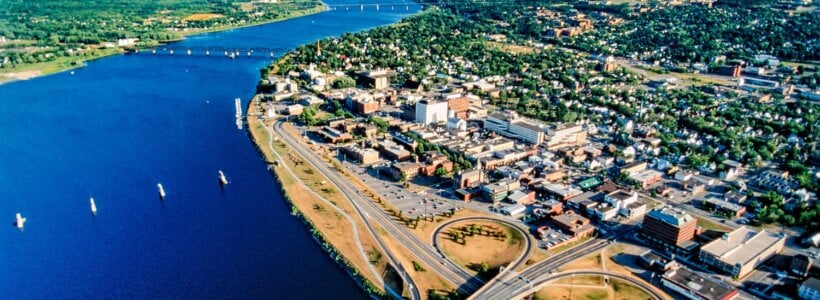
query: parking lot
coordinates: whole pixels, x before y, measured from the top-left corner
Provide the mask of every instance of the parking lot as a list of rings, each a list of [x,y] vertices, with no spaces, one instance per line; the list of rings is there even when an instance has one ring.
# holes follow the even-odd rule
[[[396,182],[381,172],[377,172],[378,168],[362,167],[350,162],[344,162],[343,165],[354,174],[360,177],[365,184],[376,193],[380,195],[387,200],[393,206],[399,210],[407,217],[411,218],[438,215],[444,213],[449,213],[453,210],[461,209],[462,202],[444,198],[448,193],[445,189],[410,187],[412,188],[405,188],[402,183]]]
[[[562,245],[569,240],[573,238],[572,236],[565,233],[561,230],[553,226],[546,225],[543,229],[539,229],[539,233],[538,238],[539,238],[538,247],[545,249],[551,249],[554,247]]]

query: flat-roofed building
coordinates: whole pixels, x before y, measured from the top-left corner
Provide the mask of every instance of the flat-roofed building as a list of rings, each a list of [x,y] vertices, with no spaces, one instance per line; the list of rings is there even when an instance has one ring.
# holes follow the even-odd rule
[[[542,188],[545,191],[557,197],[560,201],[565,201],[575,196],[579,195],[583,193],[583,191],[576,189],[571,186],[564,185],[564,184],[549,183],[543,185]]]
[[[364,115],[372,113],[379,109],[380,103],[374,99],[373,95],[364,91],[359,93],[354,93],[348,94],[345,100],[345,104],[353,113],[360,114]]]
[[[638,161],[625,165],[619,169],[622,174],[630,174],[642,171],[647,169],[648,164],[644,161]]]
[[[300,115],[304,110],[304,106],[303,106],[300,104],[294,104],[286,106],[286,113],[289,115]]]
[[[427,125],[435,123],[443,123],[447,121],[448,102],[425,99],[423,99],[416,102],[415,109],[415,122]]]
[[[553,221],[559,228],[577,238],[580,238],[592,235],[594,231],[595,227],[590,224],[590,220],[582,216],[575,214],[571,213],[567,213],[556,216],[552,218]]]
[[[360,74],[363,82],[363,86],[369,87],[375,89],[384,89],[388,87],[390,83],[389,78],[395,75],[395,72],[388,70],[369,70],[371,71],[364,72]]]
[[[495,203],[502,201],[508,195],[509,189],[507,185],[499,182],[488,184],[481,186],[482,197],[486,200]]]
[[[404,178],[404,180],[409,180],[418,175],[419,173],[419,164],[414,162],[399,162],[397,163],[393,163],[388,170],[388,173],[393,179],[398,180]]]
[[[661,284],[666,287],[680,294],[689,299],[698,300],[729,300],[735,298],[738,294],[737,289],[727,283],[721,282],[692,271],[686,268],[682,268],[672,269],[665,272],[661,278]]]
[[[588,207],[583,203],[594,203],[600,200],[605,195],[598,192],[593,191],[589,191],[568,199],[566,203],[569,208],[585,213]]]
[[[794,274],[800,278],[804,278],[808,275],[813,263],[811,258],[805,255],[801,254],[797,254],[792,257],[791,261],[790,270]]]
[[[733,217],[740,217],[746,213],[746,207],[742,205],[735,203],[729,202],[718,198],[710,197],[706,197],[700,201],[700,205],[709,208],[722,212]]]
[[[447,99],[448,110],[452,112],[454,118],[464,119],[468,118],[468,109],[470,105],[469,97],[464,96],[459,97]]]
[[[501,111],[489,114],[484,121],[484,128],[488,130],[504,136],[521,140],[534,144],[539,144],[543,142],[545,137],[545,131],[539,123],[519,116],[515,111]]]
[[[632,173],[629,173],[629,178],[634,182],[640,185],[642,189],[647,189],[654,184],[662,181],[663,173],[650,169],[644,170]]]
[[[510,202],[521,205],[529,205],[535,202],[535,191],[528,191],[516,190],[511,192],[507,198]]]
[[[467,112],[468,114],[468,118],[486,118],[488,115],[488,109],[480,106],[470,105]]]
[[[604,198],[604,202],[608,203],[615,207],[619,209],[624,208],[629,204],[637,202],[638,198],[637,193],[633,192],[629,192],[619,189],[619,190],[606,194]]]
[[[541,144],[544,140],[545,134],[542,128],[536,123],[525,119],[517,120],[510,123],[508,129],[515,137],[530,143],[535,144]]]
[[[607,203],[597,203],[597,204],[587,209],[587,212],[589,216],[594,218],[600,221],[607,221],[616,217],[618,213],[618,208],[615,207]]]
[[[456,179],[458,183],[458,188],[463,188],[472,186],[474,184],[483,182],[485,176],[483,171],[479,169],[472,169],[474,170],[469,170],[461,171],[458,175],[457,173]]]
[[[625,207],[621,207],[618,212],[621,215],[628,219],[633,219],[641,216],[645,214],[646,212],[647,205],[641,201],[637,201],[626,205]]]
[[[799,286],[798,291],[798,295],[800,299],[811,300],[820,300],[820,279],[816,278],[810,278],[805,281]]]
[[[356,146],[351,145],[343,148],[343,149],[349,157],[363,165],[368,165],[373,163],[379,161],[379,152],[374,149],[368,148],[363,148]]]
[[[756,231],[747,227],[743,226],[733,231],[725,234],[720,238],[712,241],[702,246],[699,257],[701,261],[719,270],[728,274],[737,279],[742,278],[773,255],[781,251],[785,243],[786,237],[781,235],[765,231],[767,230]]]
[[[648,250],[639,256],[636,260],[638,265],[647,269],[655,271],[666,271],[670,269],[675,263],[669,259],[658,254],[651,250]]]
[[[402,161],[410,159],[412,155],[412,153],[403,148],[394,142],[389,140],[383,140],[379,142],[379,150],[386,159],[392,161]]]
[[[697,247],[697,243],[693,241],[695,234],[697,220],[687,213],[679,209],[667,206],[652,210],[644,216],[641,233],[647,240],[651,244],[668,252],[680,254],[686,256],[690,256]]]
[[[342,132],[328,126],[323,126],[317,133],[323,136],[324,139],[329,142],[334,144],[343,141],[352,140],[353,136],[348,133]]]
[[[514,204],[512,205],[508,205],[501,208],[499,210],[502,214],[510,216],[517,216],[522,214],[526,212],[526,207],[522,205]]]
[[[584,145],[587,141],[587,134],[582,125],[576,124],[560,124],[546,129],[545,141],[547,146],[547,149],[552,150],[564,147],[578,145]]]

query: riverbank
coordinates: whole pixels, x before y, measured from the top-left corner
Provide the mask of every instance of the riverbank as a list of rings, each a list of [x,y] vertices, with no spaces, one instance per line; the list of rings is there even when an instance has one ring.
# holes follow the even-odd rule
[[[300,164],[302,159],[287,150],[285,144],[270,132],[271,121],[267,122],[258,118],[260,114],[259,102],[255,99],[248,103],[247,112],[248,133],[260,154],[271,169],[271,173],[280,186],[285,199],[291,207],[291,213],[302,221],[310,230],[316,240],[341,267],[366,291],[373,296],[381,298],[385,297],[385,285],[392,286],[394,290],[401,287],[400,281],[389,276],[388,265],[383,253],[378,250],[376,244],[364,229],[363,220],[355,216],[353,209],[341,195],[331,187],[325,187],[327,179],[322,177],[312,167]]]
[[[105,48],[99,45],[99,48],[89,49],[90,53],[86,56],[79,57],[73,56],[67,56],[59,57],[52,61],[24,65],[8,69],[4,69],[0,70],[0,85],[20,80],[26,80],[48,75],[67,71],[83,67],[88,62],[114,55],[122,54],[127,51],[123,48],[118,47],[112,48]],[[319,13],[328,10],[328,5],[323,4],[312,8],[296,10],[290,12],[284,17],[263,21],[234,26],[229,26],[190,31],[182,33],[182,38],[174,40],[169,40],[159,43],[164,44],[178,42],[188,37],[194,35],[224,31],[264,25],[268,24]]]

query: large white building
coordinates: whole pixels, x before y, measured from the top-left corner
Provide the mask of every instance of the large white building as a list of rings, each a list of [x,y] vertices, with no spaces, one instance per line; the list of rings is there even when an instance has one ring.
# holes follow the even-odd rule
[[[561,148],[566,146],[579,145],[586,143],[587,134],[582,125],[572,124],[562,124],[546,130],[546,138],[547,148],[551,150]]]
[[[427,125],[433,123],[446,122],[448,117],[447,113],[448,111],[448,106],[447,102],[433,100],[423,99],[416,102],[415,111],[415,122]]]
[[[504,136],[522,140],[534,144],[539,144],[543,142],[545,137],[545,132],[541,124],[535,122],[519,116],[516,112],[510,111],[505,111],[501,112],[496,112],[488,115],[484,122],[485,129],[495,132]]]
[[[722,238],[716,239],[702,246],[699,257],[704,263],[731,275],[735,278],[742,278],[773,255],[781,251],[784,246],[786,238],[779,234],[768,232],[764,230],[758,231],[743,226],[729,233],[724,234]]]

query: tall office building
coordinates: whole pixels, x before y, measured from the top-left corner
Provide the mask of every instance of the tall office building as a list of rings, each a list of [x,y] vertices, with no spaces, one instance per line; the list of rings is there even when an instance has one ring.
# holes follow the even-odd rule
[[[415,122],[427,125],[434,123],[446,122],[447,120],[448,102],[423,99],[416,102],[415,111]]]
[[[687,213],[679,209],[667,206],[664,207],[654,209],[645,215],[641,231],[642,235],[653,245],[667,252],[687,256],[692,255],[698,244],[693,241],[695,234],[697,220]]]

